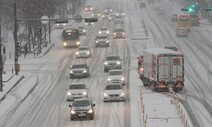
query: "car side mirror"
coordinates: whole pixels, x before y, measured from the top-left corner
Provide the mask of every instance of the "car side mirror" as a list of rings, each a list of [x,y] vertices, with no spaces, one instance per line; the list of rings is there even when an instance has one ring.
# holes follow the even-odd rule
[[[95,106],[95,104],[92,104],[92,106]]]

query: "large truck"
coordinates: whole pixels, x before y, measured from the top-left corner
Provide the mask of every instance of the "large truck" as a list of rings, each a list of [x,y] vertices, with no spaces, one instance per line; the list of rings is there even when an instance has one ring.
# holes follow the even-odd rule
[[[140,77],[143,82],[144,86],[149,86],[151,87],[153,91],[169,91],[171,87],[175,92],[184,90],[183,89],[184,83],[184,56],[182,53],[175,51],[167,49],[159,48],[154,48],[150,49],[146,49],[143,51],[142,74],[140,74]]]

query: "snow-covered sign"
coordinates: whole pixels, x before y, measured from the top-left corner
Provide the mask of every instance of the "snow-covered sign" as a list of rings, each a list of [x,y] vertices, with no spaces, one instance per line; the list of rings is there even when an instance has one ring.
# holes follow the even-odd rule
[[[41,23],[43,24],[47,24],[49,20],[48,16],[42,16],[41,19]]]

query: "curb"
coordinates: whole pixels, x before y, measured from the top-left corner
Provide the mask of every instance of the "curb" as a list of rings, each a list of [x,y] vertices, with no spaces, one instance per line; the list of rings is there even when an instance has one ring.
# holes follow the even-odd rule
[[[14,75],[12,75],[8,80],[4,81],[1,82],[5,83],[8,82]]]
[[[0,98],[0,104],[2,100],[3,101],[6,97],[7,94],[10,93],[11,90],[16,86],[17,86],[17,84],[24,78],[24,74],[10,89],[1,97],[3,98]]]

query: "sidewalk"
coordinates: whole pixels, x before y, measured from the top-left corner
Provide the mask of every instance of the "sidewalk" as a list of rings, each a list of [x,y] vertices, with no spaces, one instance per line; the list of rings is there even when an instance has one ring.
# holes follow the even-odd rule
[[[16,72],[12,73],[12,69],[11,72],[7,68],[6,74],[2,74],[2,80],[3,78],[2,82],[3,86],[3,91],[0,92],[0,103],[5,99],[7,95],[13,88],[19,84],[19,82],[21,82],[24,77],[24,75],[19,73],[18,75],[13,74]],[[41,50],[43,50],[42,53],[34,56],[33,54],[28,54],[29,56],[27,57],[38,58],[36,57],[41,57],[47,54],[49,51],[54,45],[55,44],[50,44],[52,45],[48,45],[48,47],[45,47]],[[9,61],[8,63],[6,59],[5,67],[6,65],[7,67],[7,64],[12,67],[11,68],[11,69],[14,68],[12,63],[11,65],[11,59],[7,60]],[[23,57],[23,56],[24,55],[20,56]]]

